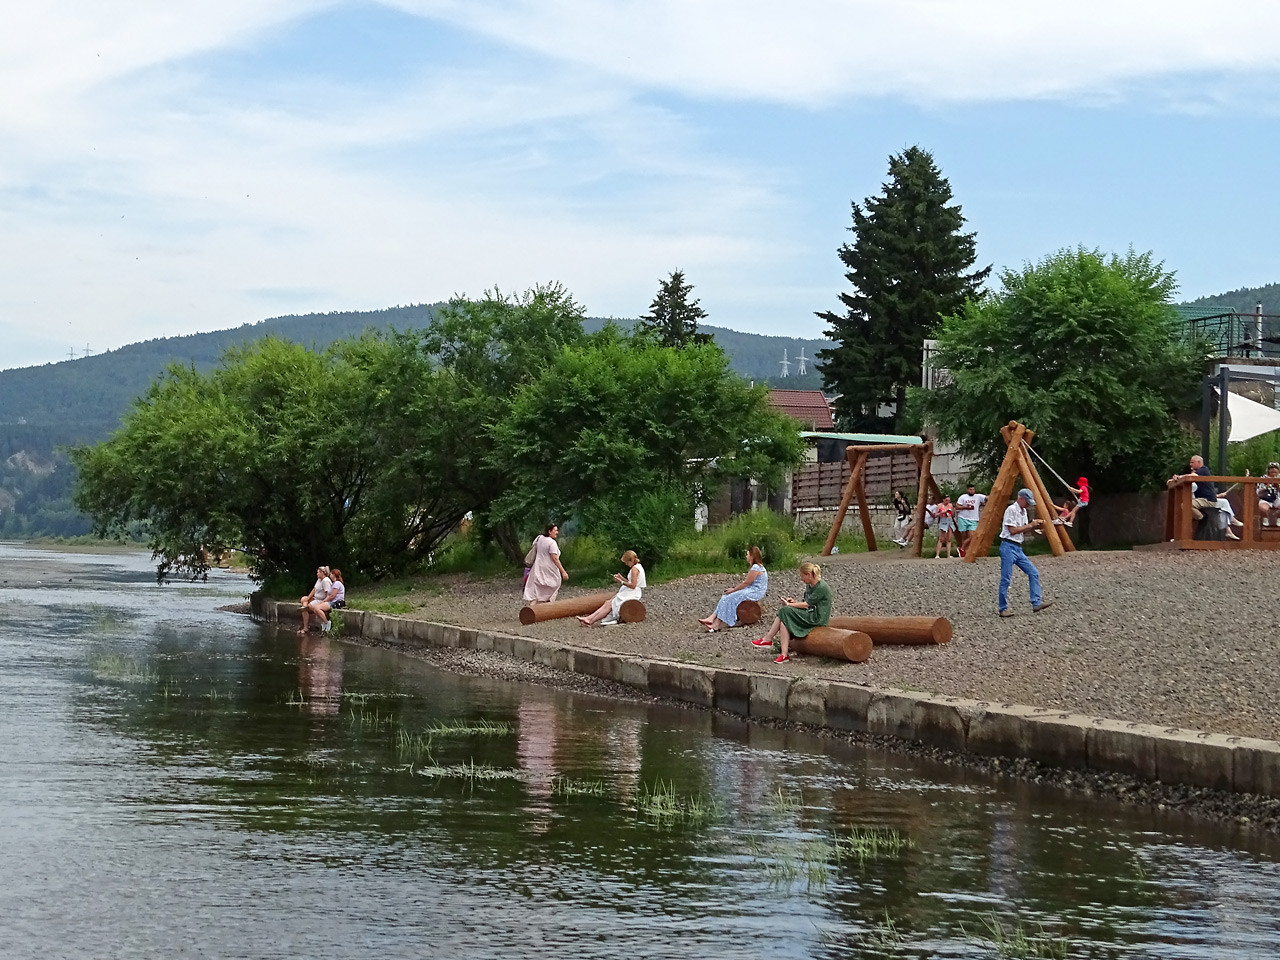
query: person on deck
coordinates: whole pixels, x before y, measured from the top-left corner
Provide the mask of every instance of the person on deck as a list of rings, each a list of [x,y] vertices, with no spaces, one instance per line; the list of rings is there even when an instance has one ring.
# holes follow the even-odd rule
[[[1280,526],[1280,463],[1271,461],[1268,465],[1265,476],[1271,483],[1257,485],[1258,509],[1261,519],[1261,526]]]
[[[1031,490],[1023,487],[1003,515],[1000,537],[1001,568],[998,595],[999,617],[1010,617],[1014,615],[1008,605],[1008,592],[1012,579],[1012,570],[1016,566],[1028,575],[1030,589],[1030,600],[1033,612],[1038,613],[1052,605],[1052,601],[1043,601],[1038,570],[1026,556],[1022,546],[1025,532],[1040,532],[1044,526],[1044,520],[1039,518],[1033,521],[1028,520],[1027,508],[1036,504]]]
[[[531,549],[533,556],[528,577],[524,585],[523,600],[529,603],[551,602],[555,600],[562,582],[570,578],[561,562],[558,541],[558,524],[552,523],[545,528],[544,534],[536,537]]]
[[[743,579],[737,586],[726,589],[717,604],[715,611],[709,617],[698,620],[712,633],[720,629],[737,626],[737,608],[740,603],[747,600],[756,601],[763,599],[767,590],[768,576],[759,546],[751,546],[746,553],[749,569]]]
[[[606,601],[595,611],[589,615],[576,617],[582,625],[589,626],[601,621],[602,625],[614,625],[618,623],[620,610],[623,603],[631,599],[640,600],[647,585],[646,575],[636,553],[628,549],[621,557],[621,561],[630,568],[627,578],[615,573],[612,579],[621,586],[614,597]]]
[[[807,561],[799,566],[800,576],[806,587],[803,599],[797,600],[791,597],[784,598],[784,604],[767,633],[751,643],[758,647],[775,647],[775,637],[780,638],[780,652],[774,662],[783,663],[790,661],[789,648],[791,637],[806,637],[814,628],[828,625],[832,606],[832,594],[829,586],[821,580],[821,567]]]
[[[1217,509],[1218,492],[1215,483],[1198,479],[1193,485],[1192,513],[1196,520],[1203,520],[1203,508]],[[1201,456],[1195,455],[1190,458],[1190,472],[1182,475],[1175,474],[1166,485],[1171,487],[1175,482],[1212,475]]]

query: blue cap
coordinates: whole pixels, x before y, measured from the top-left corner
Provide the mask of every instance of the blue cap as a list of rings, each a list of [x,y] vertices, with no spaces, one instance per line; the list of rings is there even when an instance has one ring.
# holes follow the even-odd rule
[[[1018,491],[1017,496],[1026,500],[1028,504],[1034,506],[1036,501],[1032,492],[1029,488],[1024,487]]]

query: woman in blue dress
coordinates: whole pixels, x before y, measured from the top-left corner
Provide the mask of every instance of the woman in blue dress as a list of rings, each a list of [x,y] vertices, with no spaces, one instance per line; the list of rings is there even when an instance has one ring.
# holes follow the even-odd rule
[[[737,605],[745,600],[759,601],[765,596],[768,582],[768,575],[762,561],[762,554],[758,546],[751,546],[745,554],[750,568],[741,583],[725,590],[714,611],[710,616],[699,620],[711,633],[725,627],[737,626]]]

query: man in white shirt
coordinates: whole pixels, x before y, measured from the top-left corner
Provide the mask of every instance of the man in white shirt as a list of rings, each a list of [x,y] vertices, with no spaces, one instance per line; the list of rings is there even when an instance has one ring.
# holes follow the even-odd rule
[[[1042,599],[1038,570],[1025,555],[1022,544],[1025,532],[1040,532],[1044,525],[1044,519],[1028,520],[1027,507],[1036,505],[1031,489],[1021,488],[1014,502],[1004,511],[1000,539],[1001,572],[998,595],[999,617],[1010,617],[1014,615],[1008,608],[1008,591],[1012,578],[1012,570],[1016,566],[1028,575],[1030,587],[1030,599],[1033,611],[1038,613],[1053,603]]]
[[[969,541],[977,527],[981,512],[987,500],[987,496],[976,492],[975,484],[970,483],[967,488],[967,492],[956,499],[957,515],[957,530],[960,556],[964,557]]]

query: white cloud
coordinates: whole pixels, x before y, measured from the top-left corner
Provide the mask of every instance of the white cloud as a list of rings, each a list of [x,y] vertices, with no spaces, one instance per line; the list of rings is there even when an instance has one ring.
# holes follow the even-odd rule
[[[442,17],[515,46],[585,65],[606,75],[695,96],[816,106],[862,96],[896,95],[924,101],[1007,100],[1101,94],[1143,77],[1202,72],[1275,71],[1272,40],[1280,29],[1280,5],[1267,0],[1216,5],[1197,0],[1077,0],[1072,4],[995,0],[641,0],[391,0],[404,9]]]

